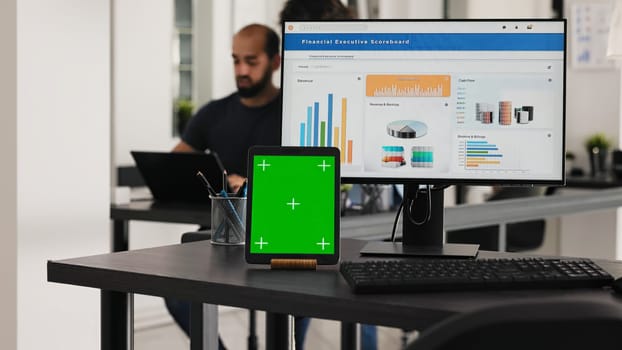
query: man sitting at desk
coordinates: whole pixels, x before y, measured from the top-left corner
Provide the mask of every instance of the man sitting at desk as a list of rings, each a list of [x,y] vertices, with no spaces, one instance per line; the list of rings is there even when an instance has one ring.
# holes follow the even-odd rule
[[[230,188],[234,193],[245,182],[247,151],[252,145],[280,145],[281,112],[280,91],[272,82],[272,75],[280,66],[279,37],[273,30],[266,26],[258,24],[251,24],[241,29],[233,36],[232,54],[237,90],[238,91],[222,99],[212,101],[202,107],[190,121],[179,142],[172,150],[182,152],[211,150],[219,155],[225,169],[227,169]]]

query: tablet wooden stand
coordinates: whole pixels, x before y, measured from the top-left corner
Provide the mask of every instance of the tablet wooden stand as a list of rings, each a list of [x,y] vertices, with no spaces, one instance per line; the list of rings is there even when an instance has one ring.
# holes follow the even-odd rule
[[[271,259],[270,262],[271,269],[298,269],[311,270],[315,270],[317,265],[317,259]]]

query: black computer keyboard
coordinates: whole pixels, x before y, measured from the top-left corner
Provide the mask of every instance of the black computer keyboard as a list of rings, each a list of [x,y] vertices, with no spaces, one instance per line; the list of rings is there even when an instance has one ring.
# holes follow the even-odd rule
[[[613,277],[589,259],[553,259],[531,258],[507,259],[455,259],[434,258],[428,259],[393,260],[373,260],[361,262],[341,262],[340,271],[350,286],[354,293],[396,293],[426,291],[454,291],[476,289],[509,289],[564,288],[599,287],[611,284]]]

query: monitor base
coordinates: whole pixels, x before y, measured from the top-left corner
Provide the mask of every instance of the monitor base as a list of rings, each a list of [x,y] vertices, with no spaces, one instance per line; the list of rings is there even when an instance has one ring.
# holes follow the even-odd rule
[[[370,256],[390,256],[413,257],[436,257],[459,258],[476,258],[480,246],[476,244],[447,244],[436,246],[426,246],[404,245],[400,242],[384,242],[374,241],[366,244],[360,252],[361,255]]]

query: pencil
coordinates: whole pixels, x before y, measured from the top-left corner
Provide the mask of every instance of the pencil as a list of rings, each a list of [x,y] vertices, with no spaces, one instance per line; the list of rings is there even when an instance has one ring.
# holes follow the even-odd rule
[[[214,197],[218,196],[217,192],[216,192],[210,184],[201,171],[197,171],[196,175],[203,183],[207,189],[210,195]]]
[[[227,171],[225,170],[223,170],[222,184],[222,188],[225,193],[227,193]]]

